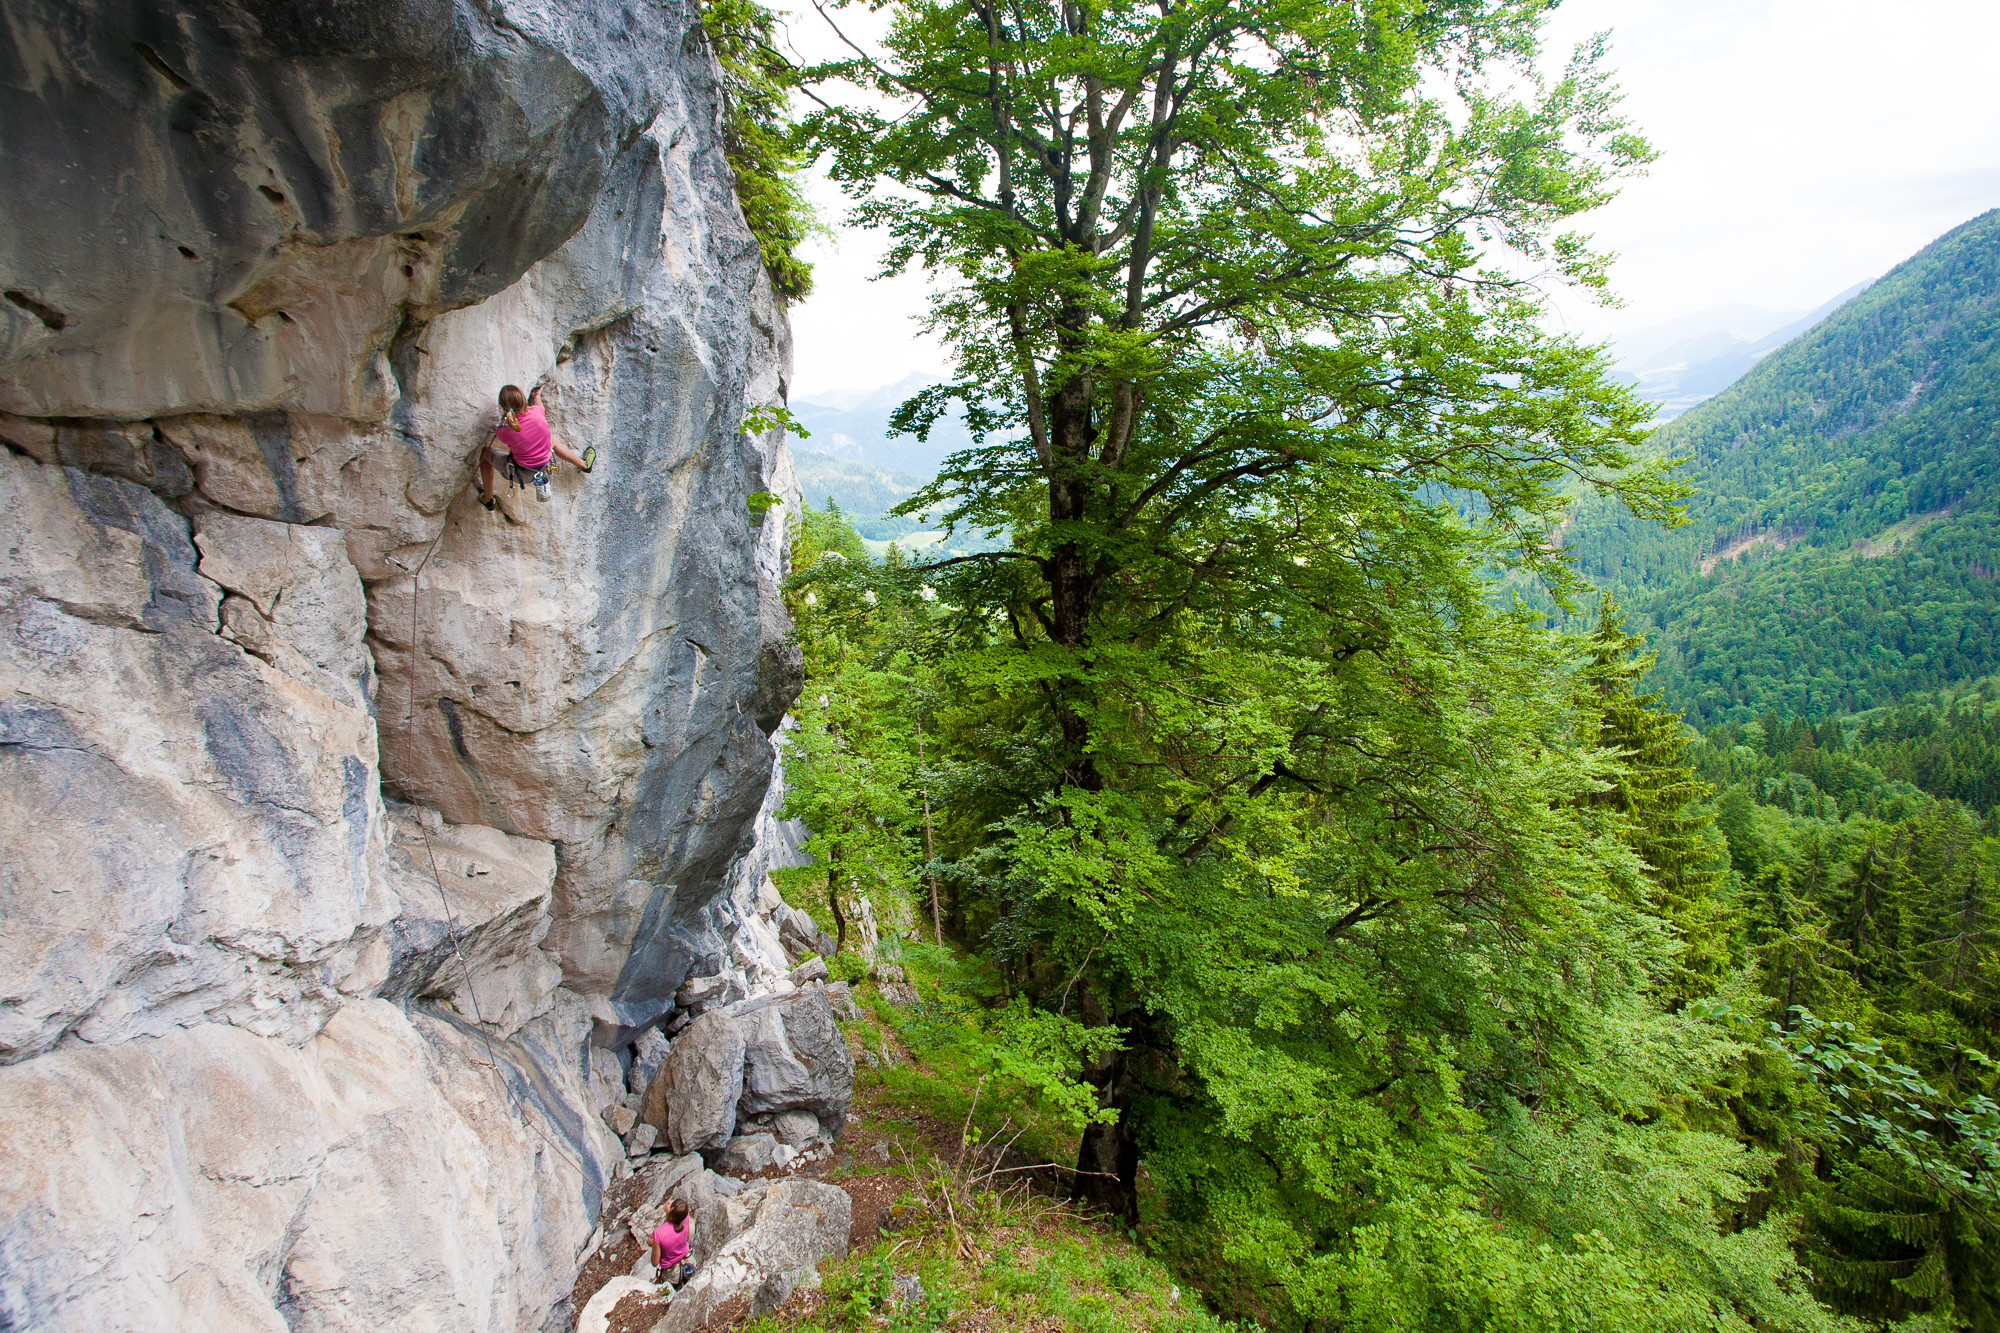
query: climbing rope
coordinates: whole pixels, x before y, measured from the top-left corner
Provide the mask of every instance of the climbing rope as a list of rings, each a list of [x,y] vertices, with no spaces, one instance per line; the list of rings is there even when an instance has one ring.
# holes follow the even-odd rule
[[[460,932],[437,864],[433,844],[421,817],[415,821],[423,840],[429,865],[443,906],[452,947],[463,974],[465,991],[471,999],[477,1030],[487,1052],[488,1064],[517,1120],[542,1138],[552,1152],[575,1169],[583,1183],[597,1194],[601,1214],[605,1189],[592,1178],[592,1173],[530,1117],[501,1069],[479,1002],[470,966],[462,951]],[[411,651],[405,731],[405,754],[414,754],[414,727],[421,649],[419,604],[422,574],[444,534],[447,524],[442,524],[412,574]],[[407,569],[391,557],[384,557]]]

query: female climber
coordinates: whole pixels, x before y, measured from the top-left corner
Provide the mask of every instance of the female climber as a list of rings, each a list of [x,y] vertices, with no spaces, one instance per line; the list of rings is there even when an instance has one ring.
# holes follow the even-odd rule
[[[693,1265],[689,1257],[690,1228],[687,1206],[676,1199],[670,1205],[665,1219],[653,1232],[649,1242],[651,1257],[661,1281],[678,1287],[692,1275]]]
[[[550,501],[549,465],[552,454],[573,465],[586,474],[593,470],[597,455],[594,447],[587,448],[580,457],[553,439],[540,398],[540,387],[525,395],[517,385],[504,385],[497,398],[504,417],[493,436],[503,448],[490,448],[482,453],[480,475],[482,487],[481,504],[491,512],[495,507],[495,464],[510,461],[531,478],[539,502]]]

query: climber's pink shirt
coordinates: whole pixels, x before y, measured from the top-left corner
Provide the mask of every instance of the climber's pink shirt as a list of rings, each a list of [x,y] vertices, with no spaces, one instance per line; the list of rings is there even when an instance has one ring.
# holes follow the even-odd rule
[[[663,1270],[671,1270],[686,1259],[688,1252],[688,1224],[684,1221],[678,1230],[669,1222],[662,1222],[653,1233],[653,1239],[660,1251],[659,1267]]]
[[[519,430],[511,429],[506,425],[504,416],[496,432],[497,439],[507,447],[516,463],[525,468],[538,468],[547,464],[552,454],[552,437],[543,407],[539,404],[532,404],[518,412]]]

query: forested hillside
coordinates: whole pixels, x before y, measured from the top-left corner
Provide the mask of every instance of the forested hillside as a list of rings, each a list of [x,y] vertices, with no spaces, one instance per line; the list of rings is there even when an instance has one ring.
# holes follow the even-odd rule
[[[1677,475],[1695,487],[1687,526],[1671,531],[1586,499],[1564,533],[1585,576],[1623,597],[1661,654],[1655,681],[1697,724],[1747,720],[1767,710],[1821,715],[1889,704],[1911,690],[1934,689],[2000,669],[2000,295],[2000,212],[1988,212],[1939,239],[1790,345],[1763,360],[1730,389],[1656,432],[1650,444],[1662,455],[1689,460]]]
[[[954,370],[893,413],[899,431],[962,417],[974,436],[906,506],[999,543],[961,556],[870,552],[835,509],[796,514],[788,596],[808,677],[788,734],[786,815],[807,825],[812,864],[784,872],[783,891],[840,926],[861,907],[928,938],[898,1030],[964,1101],[960,1148],[983,1131],[1034,1153],[1093,1221],[1139,1241],[1219,1320],[1298,1333],[1553,1333],[1992,1328],[1999,1319],[2000,1106],[1993,1101],[1995,848],[1982,821],[1994,723],[1978,690],[1815,731],[1745,712],[1694,746],[1674,702],[1645,687],[1653,652],[1610,597],[1572,628],[1493,595],[1492,569],[1574,587],[1547,535],[1566,516],[1601,568],[1622,531],[1639,569],[1695,569],[1703,541],[1657,534],[1676,500],[1639,403],[1596,351],[1546,331],[1542,290],[1498,277],[1469,235],[1489,236],[1583,289],[1603,286],[1606,266],[1565,229],[1651,158],[1589,42],[1551,79],[1536,72],[1540,6],[1347,7],[1283,0],[1007,5],[900,0],[880,48],[802,73],[825,88],[859,82],[872,101],[819,101],[804,126],[899,269],[924,269]],[[1901,424],[1963,404],[1986,344],[1967,253],[1993,286],[1992,218],[1813,333],[1826,373],[1781,352],[1767,399],[1720,439],[1685,428],[1730,495],[1763,496],[1747,458],[1828,508],[1824,541],[1876,540],[1934,493],[1968,502],[1933,527],[1955,533],[1987,494],[1938,447],[1904,478]],[[1799,502],[1743,501],[1697,500],[1710,541],[1808,525]],[[951,1287],[997,1301],[1020,1276],[981,1258],[948,1212]],[[878,1327],[888,1270],[834,1283],[825,1327]],[[906,1328],[972,1327],[938,1299],[896,1316]],[[1838,367],[1882,363],[1863,393]]]
[[[801,491],[808,503],[823,507],[830,501],[843,510],[863,538],[887,541],[919,530],[924,526],[916,517],[892,515],[888,512],[925,486],[927,479],[869,464],[811,451],[809,447],[794,447],[793,456]]]

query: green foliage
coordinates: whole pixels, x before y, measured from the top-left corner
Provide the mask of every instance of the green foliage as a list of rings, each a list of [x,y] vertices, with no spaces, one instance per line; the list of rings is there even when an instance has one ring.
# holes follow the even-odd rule
[[[746,410],[740,428],[744,434],[756,435],[775,429],[785,429],[795,437],[802,440],[810,437],[810,432],[805,429],[787,407],[777,404],[757,404]]]
[[[2000,343],[2000,211],[1985,213],[1936,241],[1800,338],[1765,359],[1728,390],[1656,432],[1649,447],[1660,456],[1688,459],[1681,476],[1697,488],[1684,529],[1665,531],[1586,498],[1566,534],[1583,574],[1622,597],[1651,632],[1661,658],[1653,680],[1700,725],[1747,721],[1764,711],[1821,716],[1891,704],[1901,696],[2000,670]]]
[[[1993,942],[2000,901],[1994,878],[2000,849],[1956,804],[1932,801],[1903,783],[1895,792],[1850,791],[1837,803],[1797,773],[1738,781],[1717,800],[1717,826],[1728,838],[1740,955],[1753,970],[1764,999],[1734,998],[1736,1008],[1767,1023],[1794,1076],[1789,1085],[1768,1067],[1735,1081],[1732,1105],[1745,1136],[1819,1162],[1815,1171],[1781,1186],[1810,1224],[1800,1244],[1821,1290],[1836,1306],[1875,1319],[1919,1318],[1938,1328],[1989,1327],[2000,1314],[2000,1274],[1994,1265],[1994,1110],[2000,1082],[1984,1055],[2000,1035]],[[1778,724],[1752,724],[1727,753],[1740,765],[1793,756],[1805,736],[1832,741],[1836,725]]]
[[[736,176],[736,195],[776,292],[782,299],[801,300],[811,291],[811,265],[798,257],[797,248],[816,228],[813,211],[799,180],[799,171],[810,160],[796,131],[786,118],[790,91],[798,86],[797,71],[776,48],[776,15],[755,0],[703,0],[700,28],[722,71],[725,149]]]
[[[1740,784],[1759,801],[1804,813],[1842,817],[1860,812],[1895,821],[1925,805],[1925,796],[1961,802],[1981,814],[2000,806],[2000,680],[1989,679],[1953,690],[1907,696],[1894,707],[1817,720],[1768,712],[1756,722],[1712,727],[1690,756],[1703,777],[1720,788]]]
[[[837,506],[821,512],[807,507],[791,536],[796,572],[787,583],[787,599],[803,650],[808,681],[792,712],[797,725],[786,735],[788,789],[780,817],[805,822],[813,864],[774,872],[781,889],[827,907],[835,926],[838,953],[844,953],[857,898],[867,897],[878,917],[901,920],[915,886],[918,845],[913,837],[916,747],[909,701],[924,688],[925,670],[899,642],[898,621],[923,614],[923,603],[872,561]]]
[[[1791,1027],[1772,1022],[1773,1044],[1826,1088],[1833,1102],[1827,1129],[1836,1136],[1881,1150],[1940,1191],[1983,1205],[2000,1204],[2000,1104],[1978,1090],[1958,1100],[1932,1086],[1917,1069],[1891,1059],[1879,1040],[1861,1035],[1854,1023],[1821,1020],[1801,1005],[1790,1010]],[[1977,1049],[1959,1046],[1952,1053],[1982,1071],[1992,1071],[1993,1061]]]
[[[910,684],[871,695],[903,718],[839,723],[929,738],[924,762],[954,932],[998,981],[969,992],[1004,1047],[1081,1073],[1092,1094],[1077,1142],[1078,1192],[1200,1277],[1228,1312],[1286,1328],[1833,1328],[1791,1251],[1797,1215],[1753,1208],[1773,1156],[1694,1123],[1689,1090],[1724,1083],[1743,1050],[1723,1025],[1667,994],[1721,988],[1718,966],[1688,961],[1715,879],[1677,721],[1631,693],[1631,646],[1620,634],[1591,650],[1544,631],[1528,611],[1490,607],[1483,571],[1498,564],[1572,587],[1546,540],[1576,484],[1599,488],[1648,517],[1672,519],[1677,490],[1635,452],[1646,410],[1607,378],[1601,353],[1540,331],[1538,291],[1481,268],[1475,233],[1594,286],[1602,265],[1559,227],[1649,156],[1620,120],[1593,46],[1550,82],[1532,66],[1540,5],[1356,10],[1301,2],[995,7],[919,2],[898,5],[884,52],[813,71],[908,103],[904,114],[835,106],[811,122],[865,223],[888,229],[892,270],[920,265],[943,281],[932,322],[957,355],[957,377],[905,403],[897,424],[921,433],[957,399],[980,442],[901,508],[1007,538],[1007,549],[871,574],[870,663],[909,661]],[[845,563],[830,565],[804,641],[830,633]],[[809,646],[815,682],[845,659]]]
[[[1630,822],[1624,839],[1648,866],[1649,889],[1644,900],[1650,911],[1674,925],[1682,937],[1680,965],[1670,993],[1683,1000],[1713,995],[1728,964],[1723,921],[1712,898],[1720,875],[1715,837],[1709,831],[1716,817],[1701,803],[1712,791],[1683,759],[1690,737],[1680,714],[1661,707],[1662,694],[1634,695],[1633,683],[1646,674],[1656,659],[1643,653],[1644,639],[1625,632],[1623,616],[1613,597],[1604,596],[1579,699],[1586,729],[1594,728],[1599,746],[1616,754],[1617,764],[1607,788],[1588,799],[1623,813]]]

